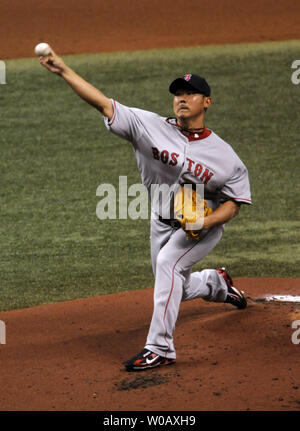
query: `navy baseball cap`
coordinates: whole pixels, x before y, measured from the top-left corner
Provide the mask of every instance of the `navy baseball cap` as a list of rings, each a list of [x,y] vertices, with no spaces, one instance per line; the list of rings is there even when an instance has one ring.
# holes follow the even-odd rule
[[[210,97],[210,91],[211,93],[210,87],[204,78],[199,76],[195,74],[185,74],[184,76],[176,79],[170,84],[169,89],[170,93],[175,94],[178,89],[190,89],[195,90],[199,93],[203,94],[208,97],[209,95]]]

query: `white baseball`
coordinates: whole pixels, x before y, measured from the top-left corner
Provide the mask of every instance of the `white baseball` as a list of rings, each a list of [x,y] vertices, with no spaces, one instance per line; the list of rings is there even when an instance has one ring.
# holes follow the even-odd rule
[[[51,50],[51,49],[48,43],[40,43],[36,45],[34,49],[36,55],[39,56],[45,56],[49,54]]]

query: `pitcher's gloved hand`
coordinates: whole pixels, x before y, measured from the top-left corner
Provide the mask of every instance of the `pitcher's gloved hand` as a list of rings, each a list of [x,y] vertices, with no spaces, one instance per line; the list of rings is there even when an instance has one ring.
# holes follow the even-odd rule
[[[207,206],[207,201],[203,199],[197,194],[195,189],[193,188],[191,184],[182,184],[175,195],[174,200],[174,213],[175,217],[180,223],[183,230],[185,230],[187,238],[192,237],[198,240],[201,232],[203,223],[203,219],[212,213],[213,209]]]

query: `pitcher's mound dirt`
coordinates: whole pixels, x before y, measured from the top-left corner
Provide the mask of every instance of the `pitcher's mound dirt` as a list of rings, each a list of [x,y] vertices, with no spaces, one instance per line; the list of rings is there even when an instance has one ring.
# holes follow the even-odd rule
[[[152,312],[152,289],[115,294],[0,313],[0,319],[6,323],[7,343],[0,346],[1,364],[0,410],[74,410],[123,411],[156,410],[160,411],[217,410],[300,410],[300,344],[292,343],[292,322],[300,319],[300,305],[255,302],[265,294],[299,294],[299,279],[249,279],[236,279],[236,285],[250,296],[248,309],[238,310],[228,304],[207,303],[200,299],[182,303],[175,333],[175,343],[177,350],[177,361],[176,365],[135,373],[127,373],[121,364],[143,348]]]

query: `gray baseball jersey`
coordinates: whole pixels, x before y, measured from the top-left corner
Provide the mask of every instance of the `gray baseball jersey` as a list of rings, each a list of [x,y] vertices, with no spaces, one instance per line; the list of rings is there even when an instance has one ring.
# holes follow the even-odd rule
[[[230,145],[212,131],[205,128],[202,133],[189,134],[181,130],[177,125],[175,119],[169,119],[152,112],[124,106],[113,99],[114,113],[112,120],[104,118],[106,127],[116,135],[132,143],[142,181],[147,189],[151,200],[151,184],[166,184],[170,186],[179,182],[183,178],[189,178],[190,182],[204,184],[205,199],[214,210],[223,202],[230,199],[240,203],[251,204],[250,186],[247,169]],[[200,241],[193,238],[186,239],[185,232],[181,229],[175,229],[158,219],[151,219],[151,255],[153,272],[155,276],[154,299],[154,311],[145,347],[155,353],[170,358],[176,358],[173,335],[181,301],[200,297],[209,301],[224,301],[227,294],[227,286],[223,278],[214,269],[191,273],[192,266],[208,255],[221,238],[225,226],[217,226],[202,231]]]

